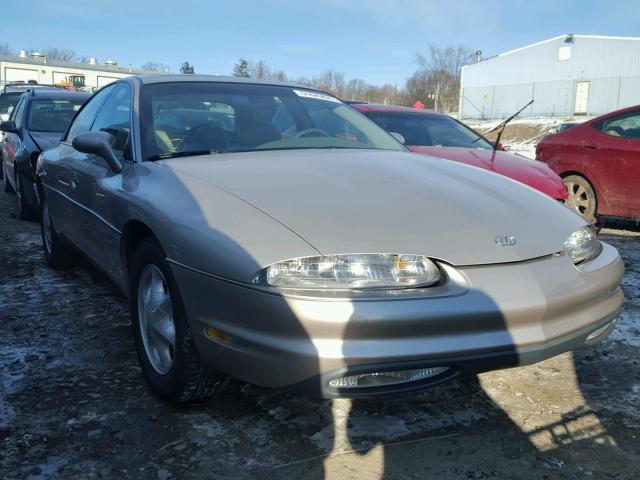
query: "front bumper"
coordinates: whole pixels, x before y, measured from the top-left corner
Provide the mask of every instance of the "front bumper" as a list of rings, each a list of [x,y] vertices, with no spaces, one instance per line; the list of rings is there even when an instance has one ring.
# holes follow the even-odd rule
[[[271,293],[212,277],[176,264],[172,264],[202,360],[219,370],[255,384],[268,387],[292,387],[325,397],[383,394],[411,390],[449,378],[461,371],[477,372],[534,363],[584,345],[591,333],[607,325],[606,329],[589,343],[597,342],[608,335],[621,308],[623,295],[619,287],[623,273],[623,264],[616,250],[607,244],[597,258],[577,270],[566,256],[551,256],[524,262],[458,268],[449,288],[438,291],[406,292],[386,296],[316,297]],[[448,366],[449,371],[423,382],[396,385],[388,388],[346,392],[330,388],[327,382],[346,373],[423,368],[430,366]],[[205,333],[206,327],[213,327],[224,334],[212,340]]]

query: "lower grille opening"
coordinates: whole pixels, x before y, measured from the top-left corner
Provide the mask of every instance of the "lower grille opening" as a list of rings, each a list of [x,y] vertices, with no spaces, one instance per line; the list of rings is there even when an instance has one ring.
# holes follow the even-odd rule
[[[383,387],[422,381],[439,375],[449,370],[449,367],[431,367],[427,368],[414,369],[406,370],[372,372],[361,374],[349,375],[332,379],[328,383],[329,387],[336,389],[359,389]]]

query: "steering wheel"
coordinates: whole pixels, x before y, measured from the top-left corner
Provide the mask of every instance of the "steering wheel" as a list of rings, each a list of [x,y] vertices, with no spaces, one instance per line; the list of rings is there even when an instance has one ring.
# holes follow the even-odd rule
[[[188,131],[182,139],[182,143],[186,148],[186,150],[219,150],[227,149],[229,145],[229,133],[223,129],[211,124],[207,123],[205,124],[197,125]]]
[[[294,138],[300,138],[310,136],[307,134],[314,133],[318,133],[322,135],[320,136],[327,137],[331,137],[331,135],[327,133],[327,132],[319,128],[309,128],[301,131],[294,135]]]

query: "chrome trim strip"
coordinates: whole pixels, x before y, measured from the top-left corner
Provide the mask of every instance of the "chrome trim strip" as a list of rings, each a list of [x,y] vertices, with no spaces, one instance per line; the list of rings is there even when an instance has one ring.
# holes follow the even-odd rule
[[[51,185],[44,184],[44,187],[60,195],[72,203],[76,205],[86,211],[90,213],[120,235],[122,234],[122,232],[97,213],[73,199],[64,193],[50,186]]]

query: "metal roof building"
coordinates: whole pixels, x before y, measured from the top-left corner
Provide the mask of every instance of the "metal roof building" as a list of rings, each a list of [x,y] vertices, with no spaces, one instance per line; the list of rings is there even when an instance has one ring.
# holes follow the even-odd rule
[[[118,66],[114,61],[108,61],[103,65],[98,64],[96,59],[92,58],[87,62],[77,62],[49,60],[44,56],[35,52],[29,55],[24,51],[20,51],[20,56],[0,56],[0,84],[12,82],[25,82],[34,81],[41,84],[55,84],[66,81],[73,76],[83,76],[86,87],[100,87],[124,77],[132,75],[158,73],[145,70]]]
[[[549,116],[598,115],[629,106],[640,104],[640,37],[622,37],[566,34],[503,53],[462,67],[459,113],[461,118],[503,118],[513,113],[534,98],[534,103],[521,114],[525,116]]]

